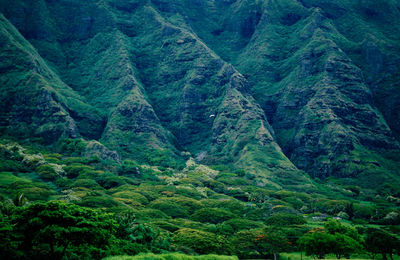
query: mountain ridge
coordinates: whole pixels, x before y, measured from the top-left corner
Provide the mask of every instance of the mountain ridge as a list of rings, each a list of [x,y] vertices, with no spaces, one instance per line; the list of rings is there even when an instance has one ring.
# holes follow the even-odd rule
[[[398,164],[400,147],[397,138],[395,114],[382,101],[387,92],[372,87],[380,77],[363,79],[366,72],[389,73],[383,84],[389,90],[398,70],[393,66],[385,70],[382,63],[396,61],[396,55],[383,59],[381,50],[375,42],[366,39],[361,46],[351,42],[342,34],[354,35],[340,26],[338,20],[352,17],[362,25],[364,12],[368,13],[371,8],[350,14],[353,5],[346,1],[337,10],[323,1],[200,1],[194,4],[189,1],[90,1],[83,5],[73,1],[52,2],[48,1],[10,3],[4,0],[0,4],[0,8],[38,51],[60,82],[61,100],[66,100],[57,111],[68,114],[62,127],[71,133],[64,133],[53,126],[55,116],[49,115],[48,129],[42,131],[51,144],[62,136],[97,140],[123,157],[142,161],[151,159],[153,152],[161,156],[167,165],[183,164],[187,151],[200,162],[211,164],[229,164],[256,174],[263,182],[280,187],[282,171],[297,183],[308,182],[303,170],[315,177],[361,178],[366,186],[370,178],[379,177],[384,171],[388,178],[398,179],[399,175],[395,168]],[[377,27],[388,18],[373,15]],[[395,93],[388,103],[398,107]],[[360,63],[360,53],[365,56],[366,64]],[[387,1],[388,8],[396,5],[396,1]],[[361,6],[375,6],[366,0]],[[210,16],[208,25],[201,16]],[[38,19],[26,14],[37,14]],[[9,113],[4,108],[2,117]],[[11,122],[6,127],[15,129]],[[49,141],[49,133],[55,135]],[[375,103],[384,111],[379,111]]]

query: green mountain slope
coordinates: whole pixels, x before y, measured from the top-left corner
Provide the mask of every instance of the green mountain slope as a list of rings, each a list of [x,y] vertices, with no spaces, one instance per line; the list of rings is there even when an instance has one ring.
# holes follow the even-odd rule
[[[400,2],[396,0],[118,0],[0,0],[0,257],[8,259],[100,259],[108,256],[145,254],[136,257],[195,258],[183,255],[212,254],[233,255],[232,259],[273,258],[283,251],[303,258],[301,251],[320,257],[328,254],[363,259],[381,254],[383,260],[398,252],[400,232],[400,84]],[[197,257],[201,259],[232,257],[207,255]],[[311,247],[314,241],[319,245],[326,253]]]
[[[85,126],[88,126],[82,132],[83,136],[86,130],[94,134],[97,130],[95,124],[101,125],[103,119],[99,111],[84,102],[84,99],[67,86],[40,56],[31,44],[25,40],[15,28],[1,14],[1,69],[2,73],[1,82],[2,89],[1,98],[1,104],[2,132],[22,138],[31,137],[41,137],[48,143],[56,142],[61,136],[75,138],[80,136],[80,130]]]
[[[385,171],[389,175],[398,175],[395,165],[399,157],[399,149],[396,113],[398,88],[394,82],[397,76],[398,44],[398,28],[392,25],[398,23],[398,3],[394,1],[387,1],[382,5],[369,1],[358,2],[346,1],[334,4],[329,1],[205,1],[195,6],[188,1],[156,1],[159,10],[172,18],[175,12],[186,14],[185,20],[206,43],[220,55],[233,63],[242,74],[249,80],[250,92],[263,109],[276,135],[277,141],[288,158],[298,167],[307,171],[314,176],[361,177],[368,182],[368,176],[375,175],[384,178],[379,172]],[[209,17],[208,21],[200,18],[204,16]]]
[[[360,184],[366,185],[373,180],[374,185],[398,181],[399,146],[397,120],[397,92],[398,29],[388,23],[397,21],[398,3],[390,0],[379,6],[370,1],[355,3],[348,1],[333,5],[330,1],[245,1],[134,1],[60,1],[11,1],[1,0],[0,9],[22,34],[14,33],[27,51],[9,50],[7,60],[15,65],[17,59],[28,59],[29,55],[36,56],[44,78],[57,94],[55,100],[32,101],[31,107],[38,110],[39,103],[59,103],[53,114],[32,116],[35,112],[23,111],[27,121],[21,127],[19,117],[10,118],[9,104],[3,109],[5,133],[14,135],[17,128],[29,136],[24,128],[32,129],[48,143],[54,143],[60,137],[82,137],[89,141],[96,140],[121,156],[145,163],[182,168],[185,161],[191,156],[199,162],[211,165],[227,164],[236,169],[242,169],[258,176],[260,184],[275,187],[299,185],[311,182],[303,171],[320,178],[336,176],[352,184],[355,176]],[[1,78],[6,81],[23,78],[21,73],[11,78],[8,66]],[[35,75],[34,69],[24,70],[24,75]],[[19,93],[15,83],[8,82],[9,87]],[[19,101],[15,107],[26,109]],[[4,20],[4,27],[14,28]],[[5,92],[4,100],[12,94]]]

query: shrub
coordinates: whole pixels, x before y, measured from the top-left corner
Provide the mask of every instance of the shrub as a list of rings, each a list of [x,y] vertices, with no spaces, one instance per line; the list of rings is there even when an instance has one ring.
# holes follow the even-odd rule
[[[374,214],[375,210],[375,209],[373,206],[361,204],[355,204],[354,207],[354,218],[361,219],[370,220]]]
[[[26,172],[29,170],[20,162],[11,160],[1,159],[0,160],[0,171],[13,172]]]
[[[221,237],[215,235],[215,234],[203,231],[188,228],[184,228],[177,231],[173,233],[172,241],[176,246],[189,248],[196,252],[200,254],[211,253],[224,253],[230,250],[226,247],[228,243]]]
[[[109,189],[120,186],[124,184],[126,184],[127,183],[117,176],[111,173],[103,173],[105,174],[100,174],[95,177],[96,182],[104,188],[107,189]]]
[[[190,187],[180,187],[178,186],[175,192],[180,195],[186,197],[188,197],[192,199],[199,200],[203,198],[204,196],[195,189]]]
[[[229,225],[235,233],[242,230],[251,229],[262,228],[264,225],[261,223],[255,221],[239,218],[234,218],[236,219],[231,219],[226,221],[221,224],[224,225]]]
[[[202,204],[199,202],[197,200],[186,197],[174,197],[170,198],[163,198],[164,201],[169,201],[177,204],[183,207],[187,210],[189,214],[191,214],[195,211],[201,208],[202,208]]]
[[[57,153],[54,153],[50,154],[44,154],[43,156],[47,162],[54,163],[60,163],[60,161],[62,157],[62,155]]]
[[[111,208],[119,205],[112,197],[106,196],[102,196],[99,194],[93,194],[95,195],[86,196],[82,198],[82,200],[76,202],[77,205],[93,208]]]
[[[127,190],[123,191],[117,192],[112,195],[113,197],[129,199],[137,202],[141,204],[147,204],[149,203],[148,199],[144,196],[140,194],[129,190]]]
[[[213,208],[217,208],[226,210],[238,215],[241,215],[245,213],[247,209],[244,203],[234,199],[225,199],[221,200],[209,199],[205,199],[207,200],[202,200],[201,203],[205,206],[203,207]]]
[[[145,221],[157,219],[168,219],[170,218],[168,215],[161,211],[156,209],[142,209],[135,211],[136,220]]]
[[[316,205],[318,211],[329,214],[330,215],[334,215],[342,211],[344,212],[346,211],[346,207],[348,204],[348,202],[346,201],[336,200],[332,200],[322,199],[318,201]]]
[[[81,155],[82,153],[85,149],[87,144],[81,139],[75,139],[67,138],[59,141],[59,147],[61,151],[61,153],[65,153],[77,156]]]
[[[96,190],[98,189],[103,190],[103,188],[95,181],[91,179],[78,179],[71,184],[70,183],[70,188],[78,187],[82,187],[87,188],[91,190]]]
[[[268,211],[266,209],[256,208],[250,208],[246,214],[246,218],[251,220],[258,221],[266,221],[264,220],[268,219],[269,215]]]
[[[215,224],[220,223],[238,216],[234,214],[225,210],[220,209],[216,208],[204,208],[199,210],[198,210],[190,217],[194,220],[205,223],[211,223]]]
[[[49,197],[54,194],[54,191],[47,185],[43,183],[39,182],[31,182],[20,180],[18,180],[11,184],[9,188],[10,192],[10,193],[14,194],[19,193],[23,193],[29,201],[33,201],[40,200],[44,201],[48,200]]]
[[[137,163],[131,160],[124,160],[118,169],[118,174],[121,175],[140,176],[141,174],[141,172],[139,168]]]
[[[266,225],[277,226],[299,225],[305,224],[306,223],[306,219],[305,221],[304,217],[293,214],[279,213],[271,216],[265,221]]]
[[[282,200],[289,203],[292,207],[298,210],[304,206],[305,205],[303,201],[296,197],[286,197],[288,198],[283,198]]]
[[[54,168],[51,165],[45,164],[37,167],[36,170],[37,174],[44,180],[54,180],[59,176],[56,172]]]
[[[180,229],[179,228],[177,225],[176,225],[167,221],[159,220],[157,221],[152,221],[151,224],[153,224],[160,228],[161,228],[170,232],[174,232]]]
[[[150,203],[149,207],[163,211],[166,214],[172,217],[176,218],[180,217],[181,218],[187,218],[189,215],[188,210],[184,207],[174,202],[160,198]]]
[[[73,164],[63,167],[63,169],[66,173],[66,177],[71,178],[75,178],[82,174],[87,173],[94,170],[93,169],[93,168],[89,166],[78,163],[73,163]]]

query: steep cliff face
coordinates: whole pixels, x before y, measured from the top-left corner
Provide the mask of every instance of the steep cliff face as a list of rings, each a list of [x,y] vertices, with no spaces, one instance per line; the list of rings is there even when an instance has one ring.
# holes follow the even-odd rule
[[[360,23],[360,29],[366,34],[385,31],[378,30],[369,32],[370,28],[361,26],[366,22],[364,14],[357,13],[357,7],[364,6],[363,2],[358,6],[344,3],[334,8],[328,3],[317,1],[310,3],[295,1],[270,1],[267,6],[254,35],[246,50],[238,60],[239,68],[250,78],[250,82],[255,84],[254,94],[266,112],[277,135],[279,143],[295,165],[319,177],[335,175],[340,177],[355,176],[366,170],[364,166],[371,163],[370,158],[358,156],[358,152],[398,150],[399,146],[396,138],[396,130],[390,127],[393,123],[392,118],[383,116],[376,105],[381,103],[382,90],[377,91],[373,86],[377,79],[385,76],[378,75],[383,68],[383,57],[376,45],[362,38],[361,34],[356,35],[343,25],[349,24],[349,19],[355,23]],[[260,91],[265,88],[258,82],[266,82],[270,87],[268,92]],[[377,26],[389,21],[374,20]],[[386,7],[377,7],[376,12],[384,11]],[[389,92],[398,93],[394,86]],[[389,99],[391,104],[395,106],[396,101]]]
[[[103,118],[96,109],[84,103],[83,99],[64,83],[59,78],[40,56],[30,43],[25,40],[15,28],[1,15],[0,19],[1,25],[0,35],[1,39],[1,84],[2,88],[1,95],[1,104],[2,132],[19,137],[41,137],[48,143],[56,142],[59,137],[69,137],[76,138],[80,136],[80,130],[83,125],[88,125],[87,132],[96,133],[95,124],[101,125]],[[82,131],[83,136],[87,133]]]
[[[298,167],[308,170],[317,176],[322,177],[333,175],[341,176],[358,175],[356,170],[341,167],[353,163],[351,152],[356,149],[378,150],[383,149],[398,149],[398,144],[385,120],[374,105],[372,93],[364,79],[363,73],[353,62],[341,47],[335,42],[335,38],[341,36],[322,10],[317,8],[313,9],[308,16],[294,24],[287,25],[280,19],[275,20],[269,17],[268,12],[277,13],[283,8],[271,1],[259,25],[259,30],[243,55],[242,62],[239,67],[246,71],[249,63],[253,62],[259,71],[269,70],[273,76],[259,74],[257,76],[263,78],[271,84],[272,93],[259,93],[255,94],[269,115],[270,120],[278,136],[279,141],[287,155]],[[292,33],[280,36],[286,41],[274,37],[274,33],[281,34],[283,29]],[[262,38],[268,44],[268,48],[261,44],[258,38]],[[260,60],[259,54],[273,57]],[[255,57],[245,61],[244,56],[251,56]],[[269,64],[267,68],[264,64],[265,59]],[[288,28],[296,25],[296,29]],[[273,53],[281,55],[277,57]],[[280,49],[284,54],[280,54]]]
[[[188,14],[186,20],[208,45],[223,57],[228,58],[249,81],[250,92],[264,110],[268,120],[276,134],[277,141],[285,153],[296,166],[309,172],[314,176],[323,177],[334,175],[340,177],[356,176],[365,171],[366,165],[377,164],[385,158],[371,159],[371,154],[381,154],[389,151],[396,154],[399,148],[396,112],[398,90],[396,84],[397,70],[399,31],[391,25],[398,21],[398,2],[390,1],[380,4],[370,1],[343,1],[337,4],[330,1],[250,1],[207,1],[201,5],[192,5],[194,11],[190,12],[187,4],[175,5],[178,10],[185,10]],[[208,24],[199,18],[198,13],[211,18]]]
[[[153,156],[167,158],[166,165],[175,166],[185,159],[188,151],[199,162],[211,164],[228,164],[255,174],[260,178],[259,184],[277,187],[309,182],[299,168],[317,177],[381,176],[384,171],[391,178],[399,178],[394,166],[399,159],[399,84],[399,29],[389,23],[398,21],[398,2],[386,0],[381,6],[369,1],[332,3],[332,1],[293,0],[277,1],[222,0],[214,1],[158,0],[146,1],[132,0],[84,1],[13,1],[1,0],[0,10],[7,18],[1,17],[2,68],[0,78],[2,82],[2,130],[13,134],[19,128],[27,136],[43,136],[49,144],[61,137],[96,139],[125,158],[152,161]]]

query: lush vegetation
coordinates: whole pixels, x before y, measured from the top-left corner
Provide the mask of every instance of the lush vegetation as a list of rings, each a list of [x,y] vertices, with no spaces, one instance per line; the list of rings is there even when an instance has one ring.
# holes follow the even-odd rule
[[[341,258],[360,255],[380,256],[386,258],[398,253],[399,239],[399,206],[394,197],[359,187],[341,186],[333,180],[332,184],[316,183],[314,188],[303,192],[274,190],[254,185],[254,180],[246,178],[242,172],[230,172],[229,168],[218,166],[212,168],[189,161],[184,170],[144,165],[129,160],[121,162],[76,156],[81,148],[79,144],[59,148],[39,145],[22,145],[8,140],[1,143],[1,228],[1,254],[8,258],[29,259],[35,258],[70,259],[85,257],[97,259],[114,255],[135,255],[141,253],[158,253],[153,259],[190,259],[190,255],[216,254],[221,255],[234,255],[240,258],[276,258],[282,253],[303,251],[308,255],[321,258],[331,255]],[[171,256],[166,252],[179,252],[187,255],[178,254]],[[338,185],[335,192],[329,187],[334,184]],[[150,255],[140,255],[137,259],[145,259]]]
[[[0,259],[171,259],[277,259],[281,256],[293,259],[328,258],[393,259],[400,254],[400,90],[400,2],[396,0],[195,0],[76,0],[60,1],[38,0],[0,0]]]

